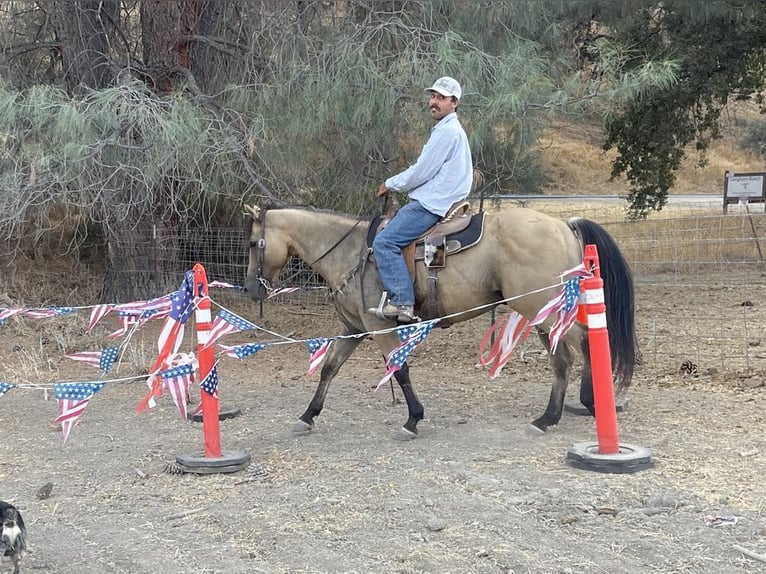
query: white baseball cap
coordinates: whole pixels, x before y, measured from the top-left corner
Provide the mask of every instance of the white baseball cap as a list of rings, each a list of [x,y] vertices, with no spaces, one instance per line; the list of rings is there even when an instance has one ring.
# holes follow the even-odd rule
[[[434,91],[444,96],[453,96],[460,100],[462,92],[460,84],[452,77],[445,76],[437,79],[431,87],[426,89],[426,91]]]

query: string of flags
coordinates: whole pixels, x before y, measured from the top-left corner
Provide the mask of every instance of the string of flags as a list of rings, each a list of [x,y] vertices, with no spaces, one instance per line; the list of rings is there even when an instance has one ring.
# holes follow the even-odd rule
[[[41,309],[13,308],[0,308],[0,327],[11,317],[20,316],[37,319],[66,315],[80,309],[91,309],[87,332],[91,330],[110,313],[116,313],[121,328],[105,336],[110,340],[128,335],[123,345],[106,347],[99,350],[70,353],[66,357],[94,366],[107,375],[118,360],[132,333],[151,320],[165,319],[157,344],[158,355],[146,379],[148,392],[135,409],[139,412],[155,407],[157,398],[167,391],[183,419],[187,418],[190,390],[199,367],[194,353],[179,353],[184,334],[185,323],[194,311],[197,303],[193,292],[194,276],[193,271],[187,271],[178,290],[174,293],[153,299],[122,304],[103,304],[90,307],[49,307]],[[514,311],[494,323],[483,336],[480,345],[480,365],[489,368],[489,377],[497,377],[515,349],[525,341],[533,326],[540,324],[551,316],[555,317],[549,334],[552,351],[576,319],[580,279],[591,274],[582,264],[559,275],[561,287],[531,321]],[[135,376],[130,378],[82,382],[59,382],[52,385],[59,412],[53,423],[61,424],[62,444],[66,444],[73,427],[82,417],[89,402],[107,383],[140,379],[145,376]],[[267,347],[300,341],[283,337],[284,341],[230,345],[216,343],[225,335],[262,328],[221,306],[211,326],[205,348],[215,345],[221,355],[242,361]],[[376,389],[389,381],[403,366],[412,352],[424,341],[441,318],[354,336],[367,336],[396,330],[401,343],[386,356],[386,372]],[[303,340],[309,354],[308,376],[314,375],[323,362],[333,341],[344,336],[322,337]],[[218,399],[217,362],[199,384],[200,390]],[[20,385],[0,381],[0,397]],[[208,287],[241,288],[227,283],[212,281]],[[23,385],[23,388],[50,388],[43,385]],[[192,414],[201,413],[201,403],[196,406]],[[493,335],[498,336],[488,350],[488,344]],[[297,290],[290,288],[279,293]]]

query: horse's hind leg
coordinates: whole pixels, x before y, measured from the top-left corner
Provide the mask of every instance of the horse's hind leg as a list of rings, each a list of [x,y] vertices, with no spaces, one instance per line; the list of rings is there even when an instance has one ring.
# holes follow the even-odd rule
[[[307,409],[297,422],[292,427],[293,433],[302,434],[313,431],[314,420],[322,411],[327,391],[331,382],[341,367],[363,340],[357,337],[335,339],[329,349],[325,363],[321,369],[320,380],[314,395]]]
[[[404,395],[408,409],[408,419],[395,437],[397,440],[408,440],[416,437],[417,433],[417,425],[419,421],[423,419],[424,413],[423,407],[410,381],[408,364],[404,363],[400,370],[394,373],[394,375]]]
[[[583,336],[581,343],[581,347],[583,355],[583,368],[581,377],[580,392],[580,402],[587,408],[591,415],[595,415],[595,404],[592,377],[590,354],[589,340],[587,336]]]
[[[562,415],[564,400],[568,382],[568,374],[572,361],[572,356],[568,346],[563,341],[558,345],[555,353],[550,354],[550,341],[547,333],[538,330],[538,336],[546,348],[549,352],[550,361],[554,374],[554,382],[551,391],[547,407],[543,415],[532,422],[533,427],[544,432],[551,426],[555,426],[559,421]]]

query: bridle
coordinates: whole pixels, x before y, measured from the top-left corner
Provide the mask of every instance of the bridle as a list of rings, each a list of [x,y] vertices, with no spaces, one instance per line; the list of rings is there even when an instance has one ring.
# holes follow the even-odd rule
[[[258,221],[261,225],[261,230],[260,237],[256,240],[249,240],[249,249],[256,249],[255,255],[256,271],[256,279],[269,293],[272,289],[269,281],[263,277],[263,268],[265,257],[266,240],[265,237],[265,220],[268,207],[258,208],[247,207],[248,211],[254,221]],[[354,230],[364,219],[358,218],[352,227],[342,236],[328,249],[324,253],[307,265],[311,267],[339,246]]]
[[[261,236],[256,240],[249,240],[249,249],[256,249],[255,253],[256,271],[256,280],[263,286],[267,293],[271,291],[271,287],[270,282],[263,277],[263,266],[265,258],[265,250],[266,246],[265,233],[265,217],[267,208],[263,208],[256,212],[257,208],[247,208],[254,222],[255,221],[260,221],[262,217],[261,228]]]

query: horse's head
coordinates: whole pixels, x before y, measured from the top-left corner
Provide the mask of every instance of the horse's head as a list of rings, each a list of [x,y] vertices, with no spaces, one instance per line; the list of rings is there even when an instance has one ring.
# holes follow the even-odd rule
[[[289,251],[287,243],[278,229],[272,229],[266,225],[266,216],[268,209],[255,206],[246,206],[246,222],[245,235],[248,241],[249,257],[247,275],[244,286],[250,298],[256,301],[263,301],[271,288],[271,282],[275,280],[289,259]]]

